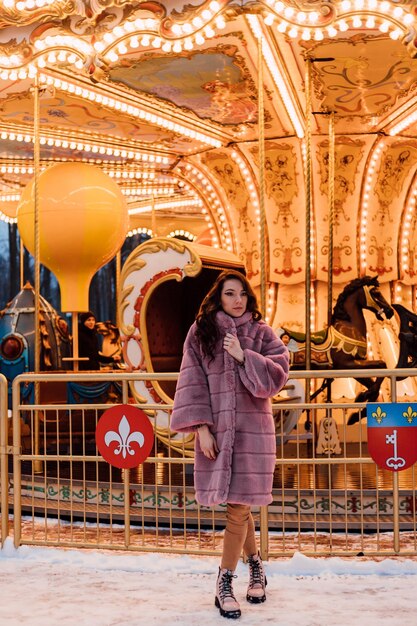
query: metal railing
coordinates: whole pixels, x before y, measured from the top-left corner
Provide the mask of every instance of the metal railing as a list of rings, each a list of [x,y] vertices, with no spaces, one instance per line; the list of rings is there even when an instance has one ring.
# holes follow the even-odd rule
[[[2,511],[7,511],[9,497],[14,509],[14,544],[53,545],[215,555],[220,554],[225,515],[225,506],[206,508],[196,504],[193,488],[193,462],[188,443],[169,431],[169,415],[172,405],[146,402],[138,404],[153,420],[156,434],[153,451],[144,464],[135,470],[119,470],[108,465],[97,452],[94,436],[95,428],[101,413],[109,407],[109,397],[116,403],[132,402],[129,387],[134,381],[173,381],[178,374],[113,373],[90,374],[29,374],[20,376],[13,381],[13,447],[8,449],[13,458],[13,471],[8,479],[7,438],[7,410],[2,409],[1,487]],[[255,514],[263,558],[290,556],[297,550],[307,555],[417,555],[416,510],[416,478],[414,468],[396,474],[379,469],[367,454],[366,425],[347,426],[349,413],[366,405],[347,401],[302,403],[281,397],[273,406],[277,427],[277,456],[272,503]],[[397,377],[416,376],[417,370],[362,370],[354,373],[362,378],[385,375],[384,401],[397,401]],[[70,401],[67,397],[69,385],[109,385],[102,398],[91,401],[74,392]],[[291,379],[351,378],[352,370],[339,371],[291,372]],[[10,532],[2,514],[2,542]],[[2,406],[7,395],[0,378]],[[30,385],[41,386],[39,394],[30,393]]]
[[[0,516],[1,520],[0,529],[0,546],[2,546],[9,533],[8,495],[8,453],[7,449],[8,441],[8,416],[7,407],[8,391],[7,380],[4,375],[0,374]]]
[[[391,472],[378,468],[368,454],[367,443],[366,420],[360,420],[356,426],[348,426],[348,414],[366,407],[365,403],[340,402],[300,404],[299,408],[311,413],[310,432],[312,444],[308,455],[304,454],[295,435],[295,454],[291,461],[282,441],[277,451],[277,465],[280,469],[283,532],[268,551],[270,557],[289,555],[296,550],[308,555],[334,555],[343,556],[360,554],[373,555],[417,555],[416,516],[416,490],[417,478],[414,466],[405,472]],[[383,402],[397,402],[397,379],[415,377],[416,370],[359,370],[354,373],[357,378],[386,377],[383,392]],[[293,372],[291,378],[330,379],[352,378],[352,370]],[[288,491],[288,480],[283,477],[292,464],[295,486]],[[306,522],[306,516],[302,510],[303,504],[311,510],[311,523]],[[287,513],[290,504],[294,506],[294,513]],[[288,501],[288,493],[292,493],[293,502]],[[271,526],[271,507],[269,507],[269,526]],[[351,442],[353,430],[357,438]],[[303,532],[310,527],[311,533]],[[286,532],[287,528],[296,532]]]

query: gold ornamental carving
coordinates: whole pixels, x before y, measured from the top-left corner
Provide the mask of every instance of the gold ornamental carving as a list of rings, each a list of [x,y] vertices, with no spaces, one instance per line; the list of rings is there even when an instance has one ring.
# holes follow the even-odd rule
[[[250,215],[249,211],[250,201],[250,197],[244,180],[237,165],[231,159],[228,153],[216,151],[202,156],[202,163],[208,167],[212,173],[219,182],[224,190],[230,204],[238,214],[238,220],[237,229],[242,229],[247,234],[251,227],[255,227],[255,222]]]
[[[257,260],[260,258],[257,241],[252,241],[251,246],[246,247],[241,244],[242,251],[239,255],[240,259],[244,262],[248,279],[251,280],[260,273],[260,270],[254,268],[254,259]]]
[[[130,3],[125,0],[69,0],[54,2],[41,7],[18,9],[14,7],[9,8],[2,6],[0,10],[0,27],[4,27],[12,25],[24,26],[37,23],[52,22],[57,19],[64,20],[72,15],[79,27],[83,24],[86,27],[97,22],[97,18],[102,17],[104,13],[111,15],[121,11],[122,15],[126,16],[126,11],[130,12],[140,9],[141,2],[135,7]],[[154,2],[147,2],[146,7],[148,11],[152,11],[160,17],[165,13],[162,3]],[[108,19],[105,14],[104,20]]]
[[[273,202],[277,209],[273,223],[278,224],[286,231],[290,228],[291,221],[294,225],[298,220],[292,208],[294,200],[298,195],[297,180],[298,175],[296,169],[296,155],[293,146],[286,143],[279,144],[274,142],[266,142],[265,167],[265,178],[266,194],[267,198]],[[254,147],[251,151],[257,163],[258,157],[258,149]]]
[[[352,247],[349,235],[346,235],[333,245],[333,258],[332,269],[333,275],[337,277],[345,273],[352,271],[352,265],[343,265],[344,257],[352,256]],[[328,235],[323,238],[324,244],[321,248],[321,254],[327,258],[329,253],[329,237]],[[323,272],[328,272],[328,267],[326,265],[321,268]]]
[[[375,261],[368,260],[368,267],[371,272],[376,272],[380,276],[386,273],[390,273],[393,269],[392,265],[388,266],[386,261],[386,257],[391,257],[393,254],[393,249],[391,245],[392,241],[392,237],[389,237],[383,240],[380,235],[377,239],[376,235],[370,236],[370,244],[368,247],[368,255],[376,257]]]
[[[354,195],[359,169],[359,165],[363,157],[365,142],[360,140],[352,140],[346,137],[336,138],[335,155],[334,199],[335,205],[335,227],[336,233],[342,216],[345,221],[350,221],[350,215],[344,209],[348,197]],[[328,179],[329,171],[329,142],[326,140],[319,144],[316,155],[319,166],[320,188],[322,195],[327,197],[329,181]],[[327,212],[324,217],[324,221],[328,220]]]
[[[417,162],[417,141],[411,141],[407,144],[397,142],[386,149],[383,155],[375,187],[375,193],[378,197],[379,203],[382,208],[387,209],[402,193],[405,180],[410,171],[414,167]]]
[[[386,57],[386,38],[383,34],[372,35],[364,31],[353,37],[340,37],[336,40],[329,38],[319,42],[301,42],[307,53],[312,56],[333,59],[320,64],[320,68],[312,66],[312,83],[315,97],[321,104],[321,110],[336,110],[338,114],[335,124],[351,120],[362,125],[369,124],[372,118],[377,118],[388,112],[400,99],[409,95],[415,90],[417,81],[414,67],[415,62],[401,41],[397,42],[398,47],[396,55],[391,53],[389,65],[380,69],[379,59]],[[363,97],[363,85],[366,85],[368,97]]]

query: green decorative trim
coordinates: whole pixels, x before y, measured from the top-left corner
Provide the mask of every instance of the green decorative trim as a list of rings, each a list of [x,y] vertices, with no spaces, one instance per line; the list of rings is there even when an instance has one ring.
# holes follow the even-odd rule
[[[354,495],[350,495],[346,500],[344,496],[326,497],[316,498],[315,503],[313,498],[304,497],[299,499],[296,497],[292,500],[285,500],[282,502],[275,500],[269,507],[270,512],[282,511],[286,512],[314,514],[314,510],[319,514],[338,514],[346,513],[359,515],[365,511],[369,514],[384,513],[391,513],[393,510],[393,502],[391,497],[385,496],[381,497],[371,496],[362,497]],[[412,513],[411,503],[410,505],[411,496],[400,496],[400,511],[407,513]],[[417,511],[417,500],[415,507]]]
[[[385,514],[390,515],[393,511],[393,500],[390,494],[377,496],[376,492],[370,491],[365,494],[349,493],[347,498],[343,492],[330,497],[326,495],[316,495],[315,500],[312,494],[296,494],[292,497],[285,494],[285,499],[281,501],[277,496],[269,507],[270,513],[275,515],[296,514],[300,513],[307,519],[316,514],[327,515],[360,515],[366,512],[367,515]],[[58,487],[57,483],[49,483],[45,486],[37,483],[23,482],[21,488],[23,493],[28,493],[41,502],[49,499],[50,506],[55,502],[87,502],[110,506],[112,504],[123,507],[125,501],[123,488],[100,487],[96,491],[93,486],[86,488],[71,489],[70,485],[62,484]],[[166,510],[171,509],[178,511],[187,510],[197,510],[198,504],[191,489],[189,493],[146,490],[130,488],[129,493],[129,503],[132,508],[146,508],[150,511],[156,507]],[[417,511],[417,500],[411,490],[404,494],[400,494],[399,505],[400,513],[405,516]],[[215,506],[215,511],[225,511],[226,504]],[[211,507],[199,507],[203,510],[211,511]],[[12,481],[9,489],[13,488]]]

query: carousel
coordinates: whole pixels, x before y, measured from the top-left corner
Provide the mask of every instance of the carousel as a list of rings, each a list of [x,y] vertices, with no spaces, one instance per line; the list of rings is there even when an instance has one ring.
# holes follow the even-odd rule
[[[207,0],[158,2],[97,0],[70,3],[59,0],[3,0],[0,6],[0,216],[9,239],[10,295],[26,293],[25,257],[33,257],[33,343],[12,322],[17,319],[16,305],[1,302],[0,370],[10,381],[24,371],[78,370],[80,362],[77,328],[79,314],[90,309],[89,288],[94,273],[113,261],[115,288],[101,295],[115,300],[116,317],[112,329],[123,355],[122,372],[178,372],[183,340],[207,288],[222,269],[230,267],[244,271],[257,293],[264,317],[279,334],[287,333],[293,370],[374,369],[415,366],[417,358],[417,57],[417,8],[408,0]],[[385,377],[357,378],[295,382],[276,403],[324,397],[337,402],[372,401],[389,397]],[[177,454],[191,455],[192,442],[169,433],[169,411],[162,406],[173,401],[175,380],[133,382],[128,390],[131,402],[150,404],[158,441]],[[288,409],[280,419],[279,445],[289,442],[293,429],[313,447],[309,412]],[[43,301],[39,274],[42,265],[52,272],[60,285],[60,300],[52,305]],[[363,445],[362,408],[342,418],[349,423],[348,444]],[[416,399],[416,379],[405,376],[397,386],[397,398]],[[60,346],[58,355],[46,362],[43,346]],[[63,335],[63,315],[72,321],[71,351],[67,327]],[[43,342],[38,319],[50,332]],[[125,242],[130,242],[130,256],[120,254]],[[307,469],[301,485],[307,488],[310,480]],[[121,399],[120,389],[112,387],[114,398]],[[338,440],[330,450],[333,455],[340,449]],[[12,258],[12,246],[21,252]]]
[[[100,2],[4,1],[0,6],[0,77],[2,85],[0,115],[0,216],[11,226],[17,221],[24,246],[34,254],[34,242],[24,230],[25,210],[18,211],[30,181],[55,165],[93,166],[118,185],[119,194],[114,202],[114,242],[99,254],[109,236],[97,202],[97,219],[103,230],[84,235],[89,246],[98,239],[92,273],[116,254],[122,239],[136,235],[181,237],[236,254],[260,295],[266,317],[273,326],[306,332],[324,329],[339,293],[348,282],[366,274],[378,277],[386,300],[415,310],[415,212],[416,116],[415,103],[416,13],[412,3],[401,0],[248,2]],[[75,230],[58,242],[71,249],[88,230],[88,217],[66,221]],[[48,266],[62,283],[69,285],[71,268],[56,264],[49,250],[40,253],[40,262]],[[65,168],[43,175],[52,178],[56,193],[60,194],[60,181],[66,178]],[[116,213],[120,204],[126,204],[129,222]],[[61,301],[62,311],[81,306]],[[76,268],[79,283],[91,279]],[[42,238],[55,238],[42,224]],[[374,328],[373,350],[378,352],[377,332]],[[61,222],[66,208],[55,206]]]

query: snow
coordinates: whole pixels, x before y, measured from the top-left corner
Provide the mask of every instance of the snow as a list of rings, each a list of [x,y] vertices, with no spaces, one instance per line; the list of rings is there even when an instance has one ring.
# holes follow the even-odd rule
[[[164,625],[208,626],[231,623],[220,616],[214,605],[214,586],[218,561],[211,557],[173,556],[150,553],[125,553],[106,551],[72,550],[26,546],[15,549],[9,537],[0,551],[0,577],[1,583],[0,624],[42,626],[103,626]],[[401,558],[376,561],[372,560],[331,558],[308,558],[297,552],[291,559],[269,561],[266,565],[268,580],[266,604],[250,605],[245,600],[247,574],[246,565],[239,563],[234,591],[241,605],[242,617],[235,622],[246,626],[269,624],[284,626],[322,626],[327,623],[348,626],[365,621],[367,626],[413,626],[417,623],[416,610],[417,560]]]

